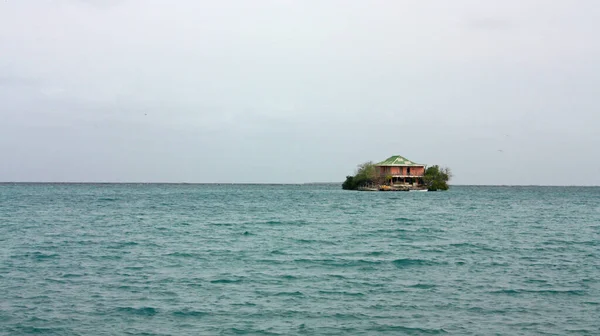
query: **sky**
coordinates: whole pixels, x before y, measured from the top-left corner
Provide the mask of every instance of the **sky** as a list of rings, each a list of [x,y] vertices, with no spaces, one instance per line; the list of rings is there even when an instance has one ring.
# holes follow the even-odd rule
[[[415,162],[451,167],[454,184],[555,185],[600,185],[600,18],[598,0],[516,0],[494,1],[468,0],[260,0],[216,1],[194,0],[3,0],[0,4],[0,181],[68,182],[302,183],[343,181],[362,161],[382,161],[392,155],[402,155]]]

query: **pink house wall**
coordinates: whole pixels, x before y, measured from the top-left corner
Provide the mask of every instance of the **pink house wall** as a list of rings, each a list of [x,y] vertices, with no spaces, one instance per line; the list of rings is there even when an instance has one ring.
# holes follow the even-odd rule
[[[419,167],[411,167],[411,175],[423,176],[425,172],[425,167],[421,167],[423,166]]]
[[[393,166],[389,167],[380,167],[380,173],[383,175],[387,174],[396,175],[409,175],[407,172],[408,167],[404,167]],[[410,175],[412,176],[423,176],[425,171],[425,167],[421,166],[416,166],[418,167],[410,167]]]

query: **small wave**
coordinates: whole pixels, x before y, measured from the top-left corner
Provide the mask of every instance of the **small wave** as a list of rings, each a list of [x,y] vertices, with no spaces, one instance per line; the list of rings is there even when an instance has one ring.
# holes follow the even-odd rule
[[[417,220],[413,219],[412,219],[404,217],[400,217],[393,219],[398,222],[413,222]]]
[[[422,334],[431,335],[445,334],[448,332],[443,329],[431,329],[414,327],[398,326],[382,326],[384,325],[373,328],[376,332],[399,332],[403,334],[410,335],[424,335]]]
[[[157,290],[156,295],[163,297],[177,297],[180,295],[176,292],[172,291],[165,290],[167,291],[158,291]]]
[[[547,280],[539,279],[528,279],[524,281],[527,283],[544,284],[548,283],[548,281]]]
[[[36,260],[43,260],[56,258],[60,255],[56,254],[52,254],[39,252],[34,252],[32,253],[27,253],[23,255],[11,256],[11,258],[30,257]]]
[[[554,239],[542,242],[542,245],[553,245],[568,246],[577,245],[592,246],[596,246],[600,245],[600,241],[595,240],[581,241],[574,241],[555,239]]]
[[[133,293],[138,293],[140,292],[139,288],[134,286],[128,285],[120,285],[115,287],[116,289],[121,290],[129,291]]]
[[[126,335],[141,336],[168,336],[172,334],[155,333],[139,331],[140,332],[134,331],[124,331],[125,336]]]
[[[257,304],[250,302],[245,302],[243,303],[233,303],[230,305],[235,306],[248,306],[252,307],[257,306]]]
[[[364,318],[368,318],[368,316],[364,314],[358,313],[336,313],[332,315],[334,318],[344,320],[344,319],[349,320],[355,320]]]
[[[282,334],[271,332],[266,330],[246,329],[239,329],[234,327],[232,328],[226,329],[223,334],[238,334],[242,335],[246,334],[257,335],[280,335]]]
[[[346,279],[348,278],[342,275],[336,274],[329,274],[326,276],[331,278],[338,279]]]
[[[51,297],[47,295],[34,295],[36,296],[27,297],[19,296],[19,298],[25,298],[28,300],[42,301],[46,301],[51,300]],[[31,322],[32,321],[46,321],[48,320],[35,316],[28,320]]]
[[[308,221],[304,220],[290,220],[283,222],[283,224],[288,225],[295,225],[293,226],[305,225],[309,223]]]
[[[477,247],[476,245],[471,243],[466,242],[462,242],[460,243],[452,243],[448,245],[451,247],[456,247],[460,248],[465,247]]]
[[[441,228],[422,227],[420,228],[419,228],[414,232],[423,233],[428,233],[441,232],[445,232],[445,230]],[[442,239],[445,237],[430,236],[433,238],[438,238]]]
[[[407,258],[403,259],[398,259],[393,261],[393,263],[396,267],[401,268],[414,267],[427,266],[431,266],[436,264],[437,263],[431,261],[420,259],[414,259]]]
[[[554,295],[568,295],[581,296],[586,294],[586,291],[582,290],[537,290],[515,289],[503,289],[490,292],[493,294],[504,294],[508,295],[529,294]]]
[[[431,289],[437,287],[436,285],[432,284],[416,284],[408,287],[411,287],[409,288],[426,289]]]
[[[329,245],[336,245],[338,244],[332,241],[323,240],[307,239],[295,239],[292,241],[302,244],[310,244]]]
[[[500,294],[515,295],[520,293],[520,291],[516,290],[508,289],[504,289],[502,290],[498,290],[490,292],[493,294]]]
[[[121,307],[117,308],[118,312],[130,314],[135,315],[148,316],[152,316],[156,315],[158,312],[157,308],[149,307],[134,308],[132,307]]]
[[[67,273],[62,275],[62,278],[79,278],[85,276],[85,274],[84,274]]]
[[[99,198],[98,201],[103,202],[113,202],[118,200],[117,198],[105,197],[101,197],[103,198]]]
[[[195,288],[199,287],[203,287],[204,286],[200,283],[187,283],[186,286],[189,287]]]
[[[471,307],[467,309],[467,310],[471,312],[482,313],[487,311],[487,310],[481,307]]]
[[[209,281],[214,284],[226,284],[239,283],[243,281],[240,279],[217,279],[215,280]]]
[[[567,328],[566,331],[570,333],[585,335],[591,335],[596,333],[598,332],[597,328],[596,330],[590,329],[581,329]]]
[[[139,245],[139,243],[131,241],[126,241],[128,242],[118,242],[108,247],[110,249],[118,249],[125,248],[131,246],[135,246]]]
[[[196,258],[198,257],[196,254],[180,252],[174,252],[166,254],[166,256],[184,258]]]
[[[600,245],[600,241],[598,240],[589,240],[591,241],[587,241],[573,242],[576,244],[591,246],[598,246]]]
[[[417,232],[413,229],[399,228],[394,228],[392,229],[380,229],[373,231],[373,233],[378,234],[384,234],[403,233],[410,233]]]
[[[276,265],[283,264],[287,264],[287,262],[286,260],[274,259],[256,259],[255,261],[260,264]]]
[[[526,291],[530,293],[535,293],[549,295],[565,295],[582,296],[586,295],[586,291],[584,290],[535,290],[531,291]]]
[[[303,293],[299,291],[294,291],[296,292],[279,292],[274,294],[274,296],[296,296],[300,297],[305,295]]]
[[[298,279],[298,277],[291,275],[281,275],[280,278],[287,280],[293,280]]]
[[[37,334],[46,335],[60,335],[71,334],[74,332],[61,328],[43,327],[25,326],[18,326],[11,329],[17,334],[22,334],[33,335]]]
[[[45,279],[45,281],[55,283],[63,284],[68,283],[65,280],[52,278],[49,278]]]
[[[228,227],[233,226],[235,225],[231,223],[212,223],[209,225],[216,226],[224,226]]]
[[[364,293],[358,292],[337,291],[326,291],[323,290],[319,291],[320,294],[331,295],[346,296],[361,297],[365,295]]]
[[[297,259],[292,262],[299,263],[303,263],[316,264],[333,267],[349,267],[370,266],[374,266],[379,265],[383,263],[383,261],[358,259],[359,260],[345,260],[323,259]]]
[[[208,312],[183,309],[185,310],[181,310],[172,312],[172,315],[178,317],[186,318],[193,317],[201,317],[209,315],[209,313]]]
[[[117,255],[101,255],[97,256],[92,256],[93,259],[108,260],[119,260],[123,259],[123,256]]]

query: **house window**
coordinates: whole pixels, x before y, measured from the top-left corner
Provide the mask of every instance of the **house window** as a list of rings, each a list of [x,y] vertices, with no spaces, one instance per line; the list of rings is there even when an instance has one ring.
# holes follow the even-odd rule
[[[410,172],[410,167],[407,167],[407,175],[408,175],[412,174]]]

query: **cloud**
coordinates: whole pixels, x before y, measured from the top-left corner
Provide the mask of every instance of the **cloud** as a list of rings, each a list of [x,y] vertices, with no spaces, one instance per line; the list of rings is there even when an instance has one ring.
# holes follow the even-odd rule
[[[37,87],[40,83],[40,81],[36,79],[27,77],[17,76],[6,73],[0,69],[0,87],[9,88],[21,87],[19,88]]]
[[[121,5],[127,1],[129,0],[61,0],[70,2],[79,3],[91,6],[96,8],[103,9],[108,9]]]
[[[515,28],[516,25],[515,22],[507,19],[499,18],[493,18],[482,18],[472,19],[466,20],[466,27],[471,30],[480,31],[504,31]]]

